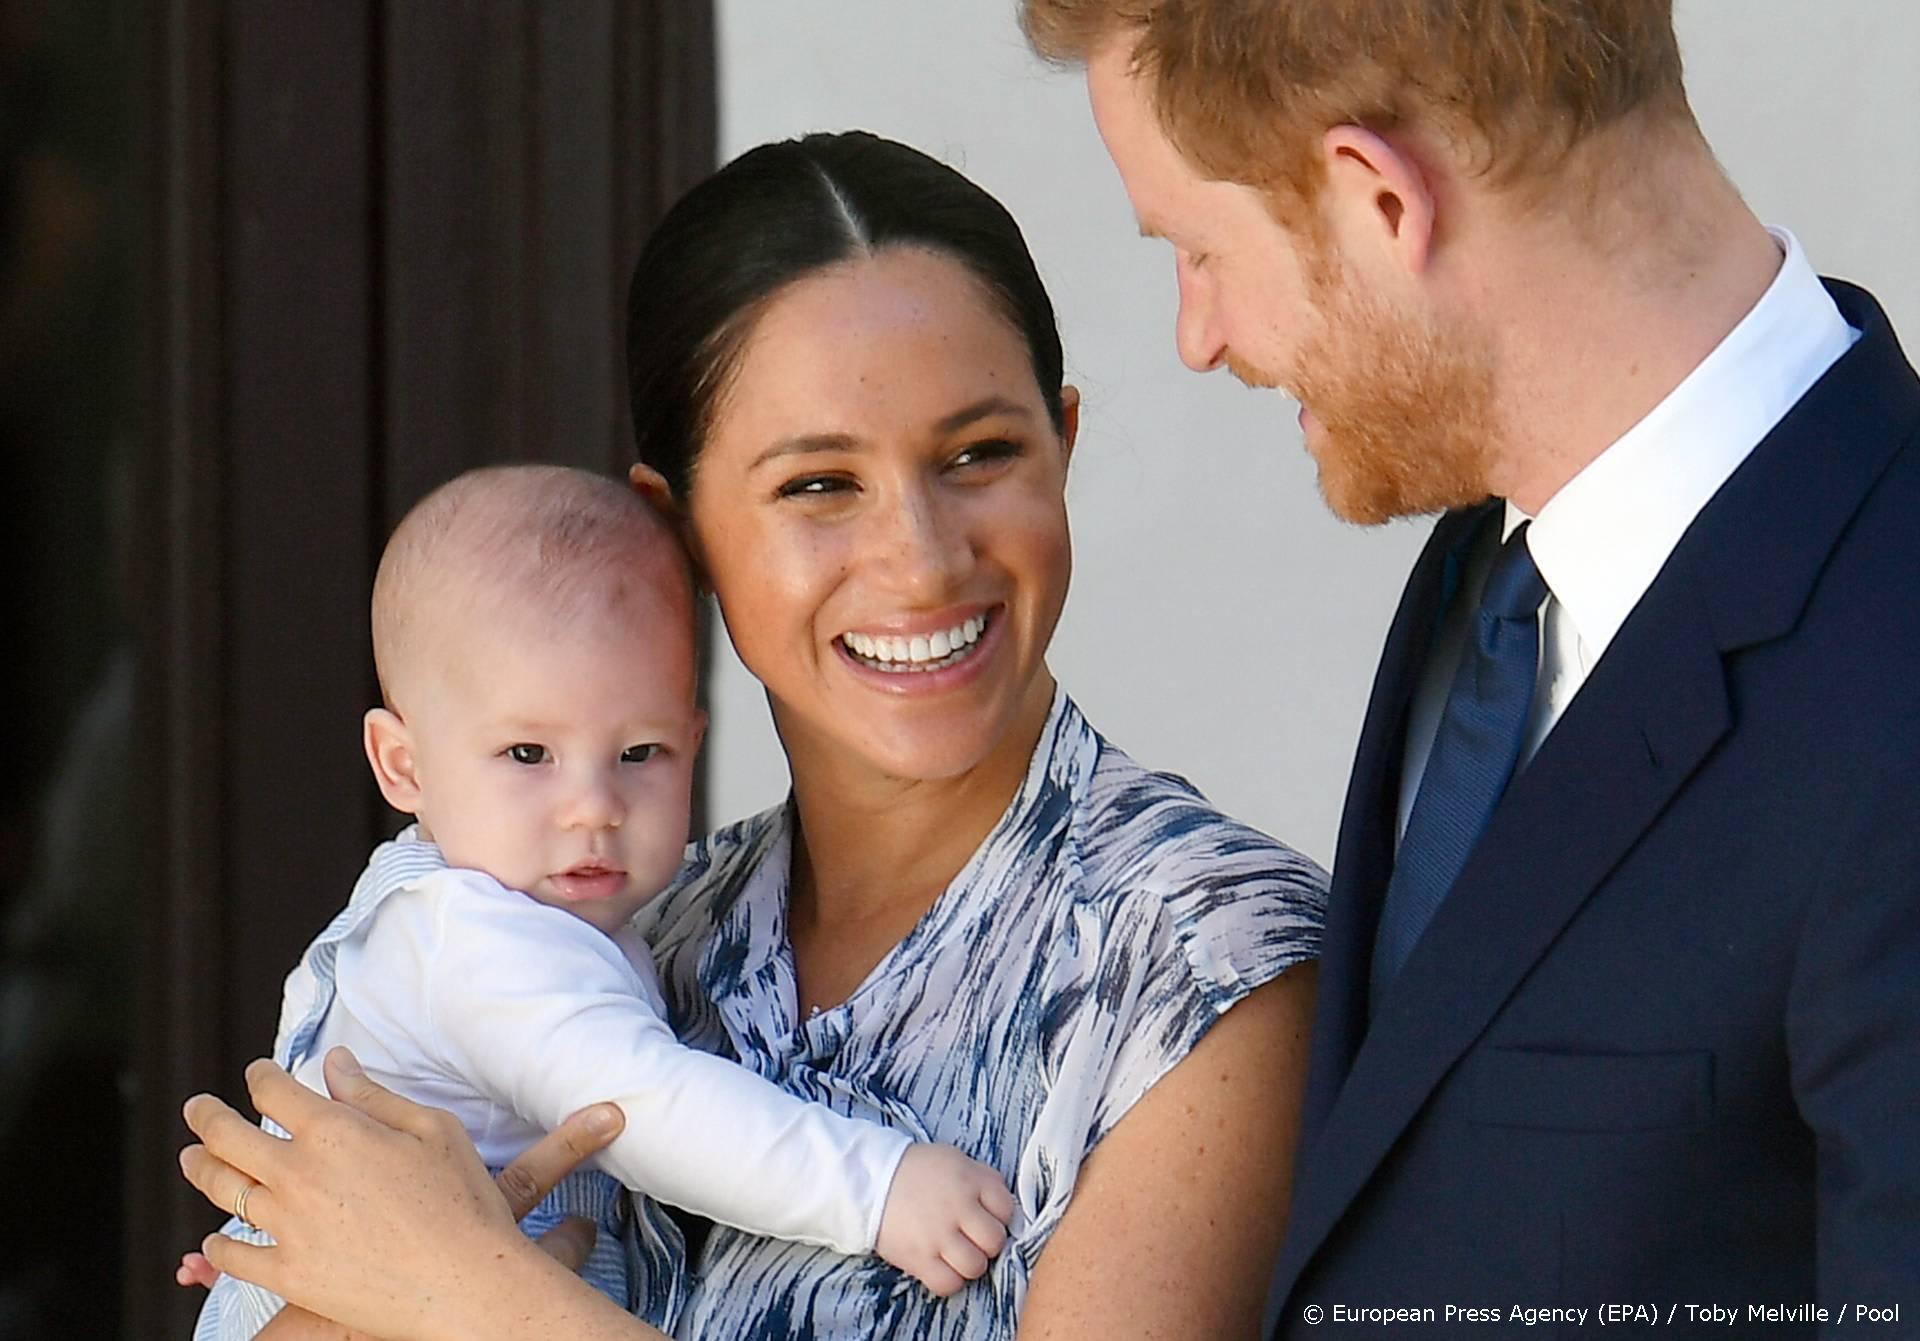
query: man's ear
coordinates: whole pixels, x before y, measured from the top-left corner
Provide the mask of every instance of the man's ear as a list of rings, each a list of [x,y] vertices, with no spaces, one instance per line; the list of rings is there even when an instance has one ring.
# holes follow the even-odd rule
[[[363,719],[363,745],[377,784],[386,802],[396,810],[416,815],[420,807],[421,791],[410,731],[396,714],[383,707],[368,710]]]
[[[665,477],[656,468],[639,461],[629,468],[628,477],[630,485],[661,516],[670,524],[690,558],[696,587],[702,592],[712,590],[706,576],[704,563],[687,514]]]
[[[1064,457],[1070,462],[1080,426],[1081,394],[1076,386],[1068,384],[1061,387],[1061,404],[1062,418],[1060,436]]]
[[[1322,207],[1339,234],[1344,254],[1357,257],[1371,252],[1389,255],[1410,276],[1425,273],[1434,241],[1437,203],[1432,180],[1408,147],[1358,125],[1342,124],[1328,130],[1321,141],[1327,176]]]

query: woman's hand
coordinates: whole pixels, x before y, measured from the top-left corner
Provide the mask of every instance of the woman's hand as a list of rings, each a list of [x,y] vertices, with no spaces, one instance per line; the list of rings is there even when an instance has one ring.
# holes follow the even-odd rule
[[[498,1187],[488,1176],[464,1131],[449,1114],[407,1102],[368,1079],[343,1048],[326,1058],[327,1083],[337,1102],[320,1097],[268,1062],[256,1061],[246,1071],[254,1106],[292,1133],[291,1141],[271,1136],[210,1095],[194,1096],[185,1107],[186,1121],[203,1143],[183,1150],[180,1163],[189,1181],[217,1207],[232,1212],[244,1188],[246,1218],[276,1238],[275,1247],[259,1247],[212,1234],[202,1247],[213,1267],[258,1284],[315,1313],[378,1336],[405,1339],[520,1333],[496,1330],[504,1320],[529,1320],[520,1298],[503,1297],[514,1260],[524,1261],[531,1247],[515,1224],[567,1171],[616,1136],[623,1122],[618,1108],[601,1104],[575,1115],[502,1173]],[[575,1266],[591,1247],[592,1225],[572,1221],[542,1245]]]

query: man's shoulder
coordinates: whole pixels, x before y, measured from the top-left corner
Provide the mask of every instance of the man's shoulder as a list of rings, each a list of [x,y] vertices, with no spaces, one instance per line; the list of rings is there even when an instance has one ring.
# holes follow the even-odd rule
[[[1701,598],[1721,651],[1735,653],[1760,646],[1826,647],[1829,655],[1850,657],[1855,643],[1869,662],[1920,635],[1920,608],[1905,597],[1920,570],[1920,550],[1911,543],[1915,510],[1920,507],[1920,381],[1903,354],[1883,312],[1864,291],[1832,284],[1833,296],[1860,337],[1801,397],[1706,505],[1676,552]],[[1859,608],[1863,602],[1882,607],[1870,616]]]
[[[1816,618],[1821,612],[1873,601],[1874,611],[1859,610],[1859,641],[1884,653],[1900,645],[1920,652],[1920,605],[1909,598],[1920,575],[1920,547],[1913,543],[1916,516],[1920,516],[1920,383],[1894,346],[1868,355],[1878,366],[1855,373],[1843,386],[1844,396],[1808,396],[1777,432],[1787,440],[1762,487],[1728,491],[1729,514],[1722,541],[1744,536],[1738,574],[1722,571],[1726,579],[1766,587],[1797,563],[1811,563],[1815,570],[1807,591],[1806,614],[1788,634],[1846,635],[1847,625],[1828,625]]]

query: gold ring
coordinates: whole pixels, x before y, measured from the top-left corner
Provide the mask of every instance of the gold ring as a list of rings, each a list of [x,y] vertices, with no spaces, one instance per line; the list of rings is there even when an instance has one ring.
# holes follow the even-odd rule
[[[246,1212],[247,1203],[251,1193],[259,1184],[250,1181],[241,1189],[236,1198],[233,1211],[235,1218],[251,1228],[257,1228],[248,1218]]]

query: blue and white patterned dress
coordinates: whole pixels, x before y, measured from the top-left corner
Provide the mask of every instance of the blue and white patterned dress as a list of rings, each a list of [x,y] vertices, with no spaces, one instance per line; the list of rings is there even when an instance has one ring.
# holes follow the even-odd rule
[[[854,1257],[716,1226],[695,1265],[687,1305],[668,1323],[681,1339],[931,1337],[949,1341],[1013,1337],[1034,1265],[1063,1216],[1085,1157],[1154,1083],[1187,1055],[1217,1018],[1255,988],[1317,953],[1327,883],[1323,871],[1293,850],[1216,812],[1182,779],[1147,771],[1099,737],[1063,693],[1058,695],[1022,786],[1001,821],[926,915],[841,1006],[800,1020],[786,916],[791,828],[786,806],[723,829],[695,847],[680,879],[641,914],[639,928],[653,945],[674,1027],[687,1043],[732,1056],[790,1092],[961,1150],[1001,1171],[1018,1202],[1010,1241],[983,1279],[943,1302],[877,1257]]]

